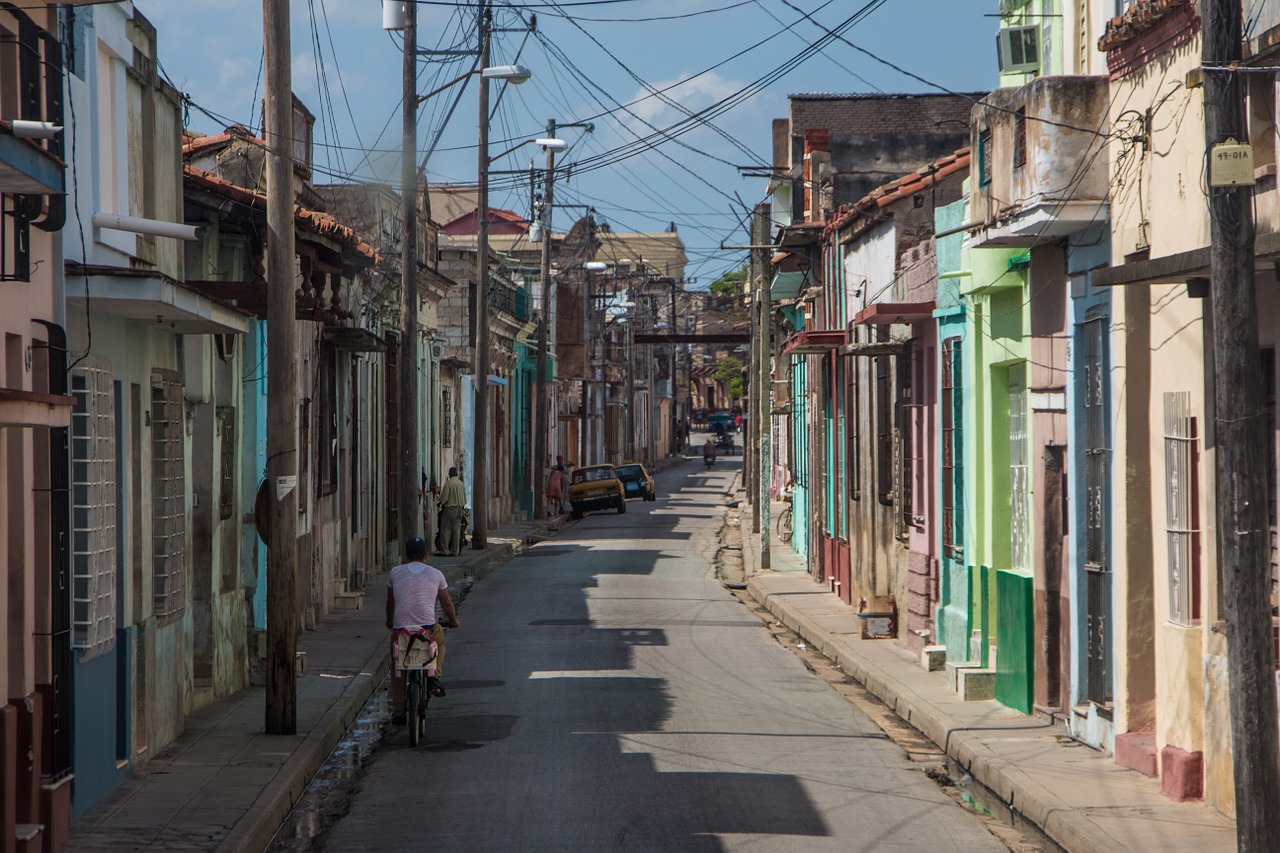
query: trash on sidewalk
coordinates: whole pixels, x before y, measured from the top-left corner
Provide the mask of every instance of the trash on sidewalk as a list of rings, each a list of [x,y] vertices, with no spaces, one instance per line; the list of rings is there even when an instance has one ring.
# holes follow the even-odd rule
[[[896,602],[893,596],[874,596],[869,600],[865,598],[860,599],[858,617],[861,621],[861,639],[893,639],[897,637],[897,621]]]

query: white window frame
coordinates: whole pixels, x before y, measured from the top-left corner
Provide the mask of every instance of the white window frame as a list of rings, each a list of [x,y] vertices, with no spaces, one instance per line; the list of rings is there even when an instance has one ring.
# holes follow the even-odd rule
[[[72,391],[75,401],[72,418],[71,465],[72,538],[71,559],[72,591],[72,647],[81,650],[82,659],[96,657],[114,647],[116,623],[117,537],[115,406],[113,376],[109,361],[93,355],[71,372]]]
[[[1198,437],[1189,392],[1165,392],[1164,397],[1164,439],[1165,449],[1167,562],[1169,603],[1169,620],[1176,624],[1189,627],[1198,624],[1200,615],[1196,606],[1200,578],[1199,555],[1199,531],[1197,527],[1196,503],[1198,499],[1197,466]]]
[[[156,369],[152,371],[151,396],[152,549],[153,607],[155,616],[162,621],[171,621],[181,615],[185,608],[185,420],[181,377],[174,371]]]

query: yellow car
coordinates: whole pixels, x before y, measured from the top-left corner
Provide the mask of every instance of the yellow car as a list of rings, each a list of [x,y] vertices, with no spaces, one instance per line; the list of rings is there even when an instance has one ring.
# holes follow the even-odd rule
[[[572,517],[579,520],[585,512],[613,508],[620,514],[626,512],[625,494],[623,485],[614,466],[606,464],[579,468],[572,472],[568,493]]]
[[[617,467],[618,474],[623,483],[625,496],[629,499],[638,497],[646,501],[656,501],[656,486],[653,478],[640,463],[626,463]]]

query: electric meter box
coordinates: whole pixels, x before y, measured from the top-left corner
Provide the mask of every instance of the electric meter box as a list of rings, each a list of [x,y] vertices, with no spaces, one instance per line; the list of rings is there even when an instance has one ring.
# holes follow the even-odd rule
[[[1254,171],[1252,146],[1247,143],[1238,143],[1233,138],[1212,146],[1210,153],[1210,167],[1209,182],[1211,187],[1228,187],[1251,186],[1256,183]]]

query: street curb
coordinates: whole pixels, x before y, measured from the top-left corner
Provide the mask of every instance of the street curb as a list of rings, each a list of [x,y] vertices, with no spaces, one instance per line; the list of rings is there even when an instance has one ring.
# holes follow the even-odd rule
[[[1012,763],[995,757],[980,739],[961,728],[954,728],[932,709],[917,703],[910,694],[899,690],[895,680],[880,668],[847,650],[815,622],[788,605],[782,598],[763,589],[757,578],[748,578],[747,588],[752,597],[787,627],[803,638],[808,645],[836,662],[846,674],[882,701],[901,718],[920,731],[1009,807],[1069,853],[1088,853],[1121,849],[1115,839]]]
[[[389,649],[382,646],[364,662],[361,670],[312,730],[301,737],[302,741],[255,802],[216,848],[217,853],[260,853],[268,847],[277,832],[314,777],[390,670]],[[519,542],[508,543],[500,548],[477,554],[471,559],[446,571],[446,578],[451,585],[467,577],[481,578],[529,546],[528,539],[540,540],[550,531],[544,529]]]
[[[354,721],[365,704],[389,671],[389,653],[383,648],[368,658],[359,674],[303,740],[253,805],[240,819],[216,849],[220,853],[260,853],[265,850],[310,782]]]

